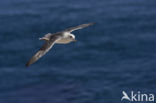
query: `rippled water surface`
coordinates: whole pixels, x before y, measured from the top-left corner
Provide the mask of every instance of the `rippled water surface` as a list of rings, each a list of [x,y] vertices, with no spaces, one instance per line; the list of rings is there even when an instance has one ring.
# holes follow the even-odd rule
[[[70,0],[1,0],[0,3],[0,103],[120,103],[123,90],[129,93],[131,91],[139,91],[145,93],[156,93],[156,13],[156,1],[152,0],[76,0],[78,1]],[[55,45],[50,52],[33,65],[28,68],[25,67],[25,64],[30,57],[38,50],[43,43],[43,41],[39,41],[38,38],[49,32],[54,33],[73,26],[89,22],[96,22],[96,25],[80,30],[72,32],[76,35],[77,43],[72,43],[65,45]]]

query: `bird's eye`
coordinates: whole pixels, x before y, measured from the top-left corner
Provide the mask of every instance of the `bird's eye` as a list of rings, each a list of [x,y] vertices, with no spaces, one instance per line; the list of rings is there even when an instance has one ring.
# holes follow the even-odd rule
[[[72,38],[74,37],[70,36],[68,37]]]

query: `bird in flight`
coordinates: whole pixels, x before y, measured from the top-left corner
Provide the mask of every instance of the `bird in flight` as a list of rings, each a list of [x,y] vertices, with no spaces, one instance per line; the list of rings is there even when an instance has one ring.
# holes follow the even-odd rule
[[[40,58],[46,54],[53,46],[55,43],[60,44],[65,44],[69,43],[73,41],[76,41],[75,38],[74,34],[72,34],[70,33],[76,30],[84,28],[92,25],[96,23],[86,23],[88,24],[83,24],[78,26],[69,28],[64,30],[63,31],[52,34],[50,33],[46,34],[44,37],[38,39],[40,40],[44,40],[45,42],[43,45],[35,55],[30,58],[30,59],[26,64],[27,67],[34,63]]]

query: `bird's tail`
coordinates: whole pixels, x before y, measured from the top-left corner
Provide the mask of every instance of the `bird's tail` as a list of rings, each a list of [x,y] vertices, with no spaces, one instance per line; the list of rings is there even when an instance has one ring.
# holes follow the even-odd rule
[[[43,38],[39,38],[39,40],[43,40],[48,41],[50,39],[46,37],[41,37]]]

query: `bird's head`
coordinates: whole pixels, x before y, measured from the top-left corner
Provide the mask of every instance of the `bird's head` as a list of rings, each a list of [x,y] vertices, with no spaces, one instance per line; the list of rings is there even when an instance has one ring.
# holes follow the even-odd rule
[[[76,40],[74,35],[73,34],[69,34],[71,35],[68,35],[68,38],[72,41],[76,42],[78,40]]]

